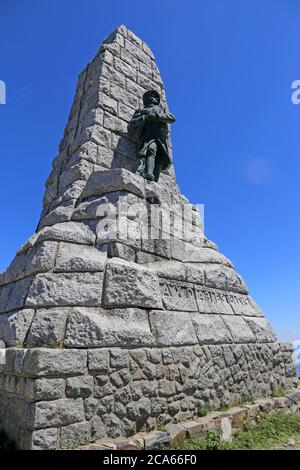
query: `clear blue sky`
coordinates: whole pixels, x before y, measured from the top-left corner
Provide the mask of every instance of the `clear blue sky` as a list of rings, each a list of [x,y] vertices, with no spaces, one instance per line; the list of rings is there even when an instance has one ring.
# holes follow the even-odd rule
[[[0,106],[1,203],[0,270],[4,269],[13,258],[17,249],[34,231],[39,217],[44,186],[63,131],[72,101],[77,75],[95,53],[103,39],[119,24],[125,24],[148,43],[154,52],[165,83],[170,108],[177,118],[172,134],[177,178],[182,191],[193,203],[204,203],[206,212],[206,233],[233,262],[246,281],[253,296],[263,309],[282,340],[300,338],[299,296],[300,280],[299,273],[300,251],[299,247],[300,107],[291,104],[291,83],[300,77],[300,4],[298,0],[153,0],[149,2],[133,0],[0,0],[0,78],[7,84],[7,104]]]

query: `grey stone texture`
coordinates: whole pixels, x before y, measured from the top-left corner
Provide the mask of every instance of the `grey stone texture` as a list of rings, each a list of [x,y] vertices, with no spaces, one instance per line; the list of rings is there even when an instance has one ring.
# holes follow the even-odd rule
[[[291,345],[278,343],[274,333],[257,304],[250,296],[245,283],[232,264],[204,234],[200,212],[179,192],[173,167],[162,173],[158,183],[147,181],[135,173],[137,144],[126,129],[134,112],[142,103],[143,93],[150,88],[159,91],[163,105],[167,107],[164,87],[152,53],[147,45],[124,26],[120,26],[106,39],[94,58],[79,75],[74,100],[63,136],[46,185],[41,216],[36,233],[25,242],[8,268],[0,276],[0,340],[6,345],[5,360],[0,365],[0,426],[21,449],[68,449],[104,438],[108,439],[100,448],[141,448],[141,439],[147,449],[168,443],[172,434],[192,433],[205,425],[193,420],[200,405],[206,404],[216,411],[224,401],[231,405],[246,396],[269,396],[277,386],[291,387],[296,381]],[[229,421],[224,418],[221,424],[222,439],[227,440],[230,433]],[[146,438],[128,439],[138,432],[149,433]],[[156,427],[170,425],[168,432],[157,433]],[[237,409],[231,423],[242,418]],[[178,430],[175,425],[193,419]],[[111,445],[111,438],[119,440]],[[298,401],[297,393],[291,400]],[[172,156],[170,137],[169,152]]]

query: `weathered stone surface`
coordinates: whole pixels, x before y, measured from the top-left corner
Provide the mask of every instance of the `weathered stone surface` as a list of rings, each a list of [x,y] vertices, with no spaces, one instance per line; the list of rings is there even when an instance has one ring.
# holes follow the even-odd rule
[[[87,245],[92,245],[95,243],[96,237],[89,227],[83,223],[70,221],[68,222],[62,222],[50,227],[46,227],[42,229],[38,232],[36,243],[46,240],[62,241],[82,244]]]
[[[276,341],[276,336],[271,327],[269,323],[263,318],[255,318],[246,317],[245,319],[247,323],[250,327],[256,337],[257,342],[272,342]]]
[[[246,322],[242,317],[234,316],[223,316],[223,320],[227,326],[232,336],[235,343],[244,343],[255,342],[256,339],[252,331]]]
[[[225,417],[221,419],[220,434],[220,440],[223,442],[230,442],[232,439],[232,429],[231,420],[227,417]]]
[[[144,179],[138,175],[134,174],[123,168],[106,171],[97,171],[92,174],[86,185],[81,197],[85,198],[96,195],[100,195],[106,193],[116,191],[126,191],[135,194],[139,197],[144,198]]]
[[[205,286],[219,289],[223,289],[227,291],[232,291],[247,294],[248,292],[245,284],[241,277],[232,269],[223,266],[222,268],[218,267],[206,267],[205,272]]]
[[[98,372],[98,373],[102,372],[107,373],[109,368],[109,350],[103,349],[96,349],[92,350],[88,350],[88,369],[93,372]]]
[[[219,315],[201,314],[193,314],[191,317],[199,343],[201,344],[217,344],[232,343],[232,338],[230,333],[226,325],[222,320],[222,319]]]
[[[55,428],[42,429],[34,431],[33,430],[32,437],[32,441],[31,450],[54,450],[58,448],[58,430],[55,426]]]
[[[202,432],[203,430],[203,423],[201,420],[197,421],[190,420],[190,421],[185,422],[181,422],[180,425],[181,426],[185,429],[189,437],[191,437]]]
[[[160,346],[181,345],[196,344],[198,341],[189,314],[184,314],[176,312],[168,313],[170,312],[152,311],[149,314],[149,318],[151,329],[156,341],[156,344]]]
[[[91,395],[93,391],[93,387],[94,383],[93,377],[86,375],[88,376],[83,376],[68,378],[66,381],[66,396],[69,398],[78,398],[82,397],[85,398]]]
[[[221,290],[211,289],[205,287],[197,286],[195,288],[195,295],[199,313],[209,313],[229,315],[233,315],[233,311],[231,305],[228,301],[227,293]]]
[[[30,309],[23,309],[16,312],[9,313],[0,315],[0,339],[5,342],[7,347],[22,345],[32,320],[34,314],[34,310]]]
[[[63,190],[71,185],[74,181],[79,180],[83,180],[87,181],[89,177],[93,170],[93,164],[87,161],[88,160],[81,159],[78,163],[72,166],[62,173],[60,177],[59,184],[59,192],[63,191]]]
[[[255,317],[262,317],[264,316],[258,305],[257,305],[249,295],[248,296],[240,295],[242,296],[236,295],[232,295],[232,293],[231,293],[227,295],[231,305],[231,306],[235,314],[239,315]]]
[[[61,196],[55,205],[55,208],[48,213],[45,210],[39,223],[38,229],[46,228],[52,226],[56,224],[65,223],[70,220],[72,215],[75,202],[75,198],[69,198],[66,200]]]
[[[151,333],[146,312],[138,309],[111,309],[107,311],[100,309],[92,309],[74,308],[69,317],[65,338],[65,347],[86,347],[90,348],[104,346],[127,346],[152,345],[154,340]]]
[[[75,400],[71,399],[61,399],[53,401],[44,401],[38,402],[33,405],[34,411],[34,428],[39,429],[57,426],[62,426],[79,422],[84,420],[84,415],[83,400],[79,398]]]
[[[163,301],[164,308],[168,310],[188,311],[193,312],[197,311],[197,306],[194,289],[193,285],[185,283],[180,281],[160,280],[160,288]]]
[[[65,379],[37,379],[34,383],[34,388],[33,386],[32,394],[30,397],[36,400],[53,400],[58,399],[63,397],[65,392]]]
[[[38,347],[41,346],[58,346],[63,343],[65,330],[68,312],[68,310],[63,308],[58,309],[53,308],[45,310],[38,310],[31,324],[26,342],[26,345]]]
[[[93,247],[86,246],[82,246],[77,244],[65,243],[61,243],[58,252],[54,272],[89,272],[103,271],[106,259],[106,254]]]
[[[60,447],[63,449],[70,449],[83,444],[90,441],[91,435],[89,423],[85,422],[81,423],[71,424],[72,425],[62,427],[60,433]]]
[[[168,432],[154,431],[153,432],[145,434],[144,437],[144,441],[145,449],[147,450],[158,449],[162,446],[164,446],[170,443],[171,439],[170,433]]]
[[[29,291],[26,302],[26,306],[39,307],[64,306],[80,305],[93,306],[101,305],[102,288],[103,280],[103,272],[98,273],[76,273],[54,274],[40,274],[35,277]]]
[[[232,264],[225,256],[211,248],[202,248],[196,247],[190,244],[183,245],[184,249],[182,256],[181,260],[184,262],[193,263],[210,263],[223,264],[230,267],[233,267]]]
[[[130,306],[149,308],[162,308],[162,304],[157,274],[149,269],[136,264],[125,261],[118,258],[113,258],[107,262],[104,290],[104,304],[111,307]]]
[[[3,274],[3,281],[8,283],[37,272],[45,272],[50,270],[53,266],[55,258],[56,250],[56,242],[43,242],[31,248],[25,252],[18,255],[16,257],[7,269]]]
[[[166,426],[166,431],[169,432],[171,439],[171,443],[173,444],[177,444],[184,440],[187,436],[187,432],[185,428],[182,426],[178,424],[168,423]]]
[[[9,312],[14,310],[21,309],[25,306],[25,301],[30,285],[32,281],[32,277],[30,276],[14,282],[15,283],[8,284],[0,288],[0,313],[5,312]]]
[[[131,247],[122,243],[116,243],[118,242],[114,243],[110,243],[108,247],[108,256],[112,258],[115,257],[121,258],[130,261],[135,261],[135,250]]]
[[[24,362],[23,373],[28,375],[53,377],[66,376],[71,376],[83,374],[87,365],[87,350],[72,350],[41,348],[37,348],[35,349],[27,349]]]

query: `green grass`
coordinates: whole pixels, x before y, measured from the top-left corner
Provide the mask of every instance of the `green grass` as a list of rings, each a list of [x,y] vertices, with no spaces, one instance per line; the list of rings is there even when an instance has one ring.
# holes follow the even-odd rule
[[[287,394],[287,390],[285,388],[281,387],[279,387],[275,388],[272,392],[272,397],[285,397]]]
[[[197,416],[200,417],[204,417],[208,414],[209,410],[209,409],[208,405],[199,405],[197,411]]]
[[[190,450],[249,450],[270,449],[279,445],[286,444],[290,438],[300,438],[300,415],[279,411],[259,419],[255,427],[247,423],[236,433],[231,443],[224,443],[220,442],[218,431],[212,430],[208,431],[206,435],[187,439],[177,444],[173,449]]]

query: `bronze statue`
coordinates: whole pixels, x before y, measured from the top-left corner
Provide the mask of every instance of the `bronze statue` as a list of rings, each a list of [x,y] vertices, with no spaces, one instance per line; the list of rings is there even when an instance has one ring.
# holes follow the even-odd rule
[[[146,179],[157,182],[161,171],[168,168],[171,164],[167,143],[168,131],[168,124],[175,123],[175,117],[161,106],[160,101],[160,96],[158,92],[154,90],[150,90],[144,93],[143,98],[144,106],[142,110],[136,110],[129,125],[129,132],[133,133],[139,142],[140,146],[138,151],[139,165],[136,172],[141,175]]]

